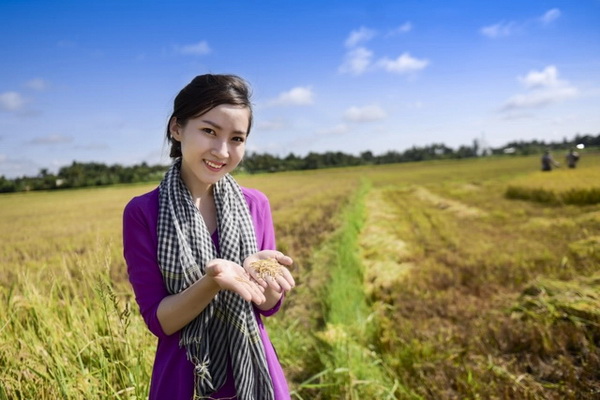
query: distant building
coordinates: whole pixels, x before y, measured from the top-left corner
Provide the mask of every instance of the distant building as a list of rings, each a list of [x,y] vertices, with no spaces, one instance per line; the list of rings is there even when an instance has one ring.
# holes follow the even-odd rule
[[[483,133],[482,134],[481,138],[477,139],[474,140],[474,145],[473,145],[475,152],[475,154],[479,157],[484,156],[488,156],[492,154],[492,150],[491,148],[485,139],[485,137]]]

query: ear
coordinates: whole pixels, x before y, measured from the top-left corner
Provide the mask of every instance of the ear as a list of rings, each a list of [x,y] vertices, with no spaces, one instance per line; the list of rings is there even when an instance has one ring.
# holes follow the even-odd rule
[[[169,130],[170,134],[173,139],[174,140],[180,142],[181,140],[181,132],[182,128],[181,127],[178,123],[176,117],[172,117],[169,123]]]

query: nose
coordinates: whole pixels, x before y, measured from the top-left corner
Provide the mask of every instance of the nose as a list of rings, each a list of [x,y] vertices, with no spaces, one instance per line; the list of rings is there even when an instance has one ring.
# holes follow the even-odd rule
[[[213,145],[211,150],[211,154],[219,158],[227,158],[228,156],[228,144],[226,140],[213,140]]]

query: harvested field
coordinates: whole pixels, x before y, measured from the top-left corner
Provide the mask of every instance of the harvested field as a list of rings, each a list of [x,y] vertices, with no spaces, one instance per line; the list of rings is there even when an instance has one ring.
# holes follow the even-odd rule
[[[296,286],[279,314],[265,321],[297,399],[440,399],[473,398],[592,399],[600,395],[600,321],[597,314],[600,265],[600,204],[545,203],[505,197],[509,185],[527,186],[538,166],[538,157],[505,158],[441,161],[238,177],[243,185],[261,189],[271,200],[279,248],[294,258]],[[131,293],[121,252],[121,212],[128,199],[151,189],[155,185],[134,185],[81,190],[0,195],[0,283],[0,365],[0,398],[68,399],[91,398],[141,399],[146,397],[156,339],[145,328]],[[600,176],[600,156],[589,152],[572,176]],[[544,176],[556,192],[573,181],[553,172]]]

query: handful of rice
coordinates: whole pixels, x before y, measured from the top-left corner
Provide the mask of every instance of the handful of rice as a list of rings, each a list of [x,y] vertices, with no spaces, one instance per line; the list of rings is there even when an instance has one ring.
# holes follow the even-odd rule
[[[256,261],[249,265],[254,269],[258,276],[264,279],[267,277],[272,277],[272,278],[283,275],[282,268],[283,266],[274,258],[267,259]]]

